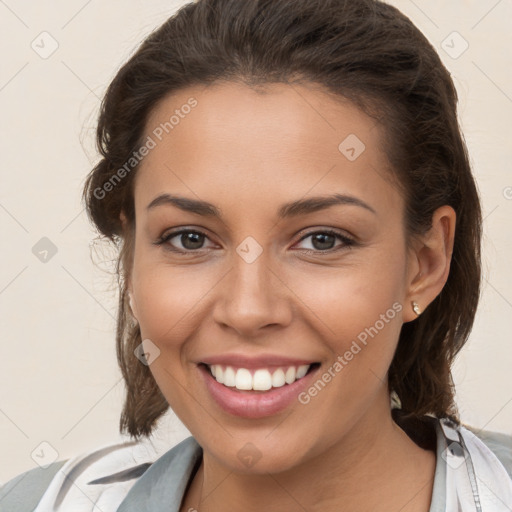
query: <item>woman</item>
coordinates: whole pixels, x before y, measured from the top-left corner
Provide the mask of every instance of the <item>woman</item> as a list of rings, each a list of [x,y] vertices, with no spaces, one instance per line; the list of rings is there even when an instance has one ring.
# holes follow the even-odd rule
[[[512,505],[512,461],[509,436],[467,429],[458,418],[450,369],[472,328],[480,291],[481,208],[457,119],[456,92],[449,74],[428,41],[405,16],[389,5],[371,0],[258,0],[202,0],[186,5],[150,36],[116,75],[105,96],[97,133],[101,160],[88,177],[83,196],[96,228],[119,246],[120,297],[117,336],[118,358],[127,388],[120,428],[136,441],[148,437],[169,405],[193,435],[155,460],[132,442],[53,464],[47,473],[9,482],[2,490],[4,503],[18,503],[16,510],[85,510],[120,511],[328,510],[419,512],[509,510]]]

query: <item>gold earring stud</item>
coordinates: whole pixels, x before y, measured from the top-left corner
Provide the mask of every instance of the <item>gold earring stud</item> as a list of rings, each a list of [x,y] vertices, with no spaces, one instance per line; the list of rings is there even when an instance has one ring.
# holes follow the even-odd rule
[[[418,303],[414,301],[412,301],[412,308],[415,313],[419,316],[421,313],[421,311]]]

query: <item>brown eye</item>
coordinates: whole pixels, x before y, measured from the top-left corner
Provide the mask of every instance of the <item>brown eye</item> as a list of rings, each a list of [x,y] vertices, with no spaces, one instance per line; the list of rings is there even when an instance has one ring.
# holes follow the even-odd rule
[[[171,232],[163,236],[154,243],[157,245],[164,245],[165,249],[182,253],[199,251],[205,248],[204,245],[205,240],[208,239],[207,235],[198,231],[187,229],[182,229],[182,230]],[[175,239],[177,240],[172,243],[170,241]]]
[[[175,238],[179,235],[179,240],[185,249],[192,250],[196,250],[202,248],[204,241],[204,235],[194,232],[185,232],[175,236],[170,239]]]
[[[311,252],[316,252],[320,253],[325,252],[333,252],[345,248],[349,248],[355,245],[355,241],[352,239],[335,231],[329,230],[321,231],[312,232],[306,235],[300,240],[301,242],[311,237],[311,248],[306,248],[306,251]],[[342,243],[336,247],[335,244],[337,239],[342,242]]]

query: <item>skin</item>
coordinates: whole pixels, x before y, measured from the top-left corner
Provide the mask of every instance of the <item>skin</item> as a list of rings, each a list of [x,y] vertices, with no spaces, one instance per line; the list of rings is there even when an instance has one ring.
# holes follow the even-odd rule
[[[136,175],[134,190],[136,227],[133,269],[129,281],[133,313],[139,322],[143,340],[150,339],[161,352],[149,367],[168,403],[203,448],[203,461],[184,497],[180,510],[216,511],[373,511],[429,512],[436,459],[434,452],[420,448],[392,421],[386,377],[403,323],[417,319],[410,305],[414,299],[423,311],[442,289],[448,277],[457,215],[448,205],[435,212],[431,231],[408,248],[405,242],[403,197],[390,179],[386,155],[381,149],[382,128],[349,102],[332,97],[314,84],[295,85],[273,84],[258,92],[240,83],[218,83],[209,87],[195,86],[166,97],[153,111],[147,122],[146,137],[193,96],[199,103],[144,159]],[[396,302],[404,307],[306,406],[298,402],[283,411],[267,418],[245,419],[228,414],[216,405],[198,375],[197,362],[208,356],[226,353],[291,355],[321,363],[320,374],[327,370],[364,329],[374,324]],[[335,192],[353,195],[370,205],[376,213],[354,205],[338,205],[294,218],[278,219],[277,212],[282,203]],[[147,211],[148,203],[164,192],[208,201],[221,209],[223,220],[201,216],[165,204]],[[198,230],[207,235],[192,253],[180,235],[165,243],[190,254],[180,255],[152,243],[177,226]],[[312,234],[331,228],[359,242],[350,248],[334,237],[330,246],[314,245]],[[349,161],[337,148],[349,134],[355,134],[367,147],[355,161]],[[249,265],[235,250],[250,235],[264,251]],[[246,467],[236,455],[250,441],[262,456],[252,467]]]

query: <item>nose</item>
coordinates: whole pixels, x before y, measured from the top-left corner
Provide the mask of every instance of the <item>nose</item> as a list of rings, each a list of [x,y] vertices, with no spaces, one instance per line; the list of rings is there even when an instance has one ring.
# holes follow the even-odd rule
[[[293,310],[291,302],[293,295],[277,271],[271,268],[265,251],[255,261],[249,262],[245,260],[238,254],[234,253],[232,267],[217,288],[217,294],[214,309],[214,320],[225,329],[231,329],[244,338],[256,337],[271,328],[278,329],[289,325],[292,319]]]

